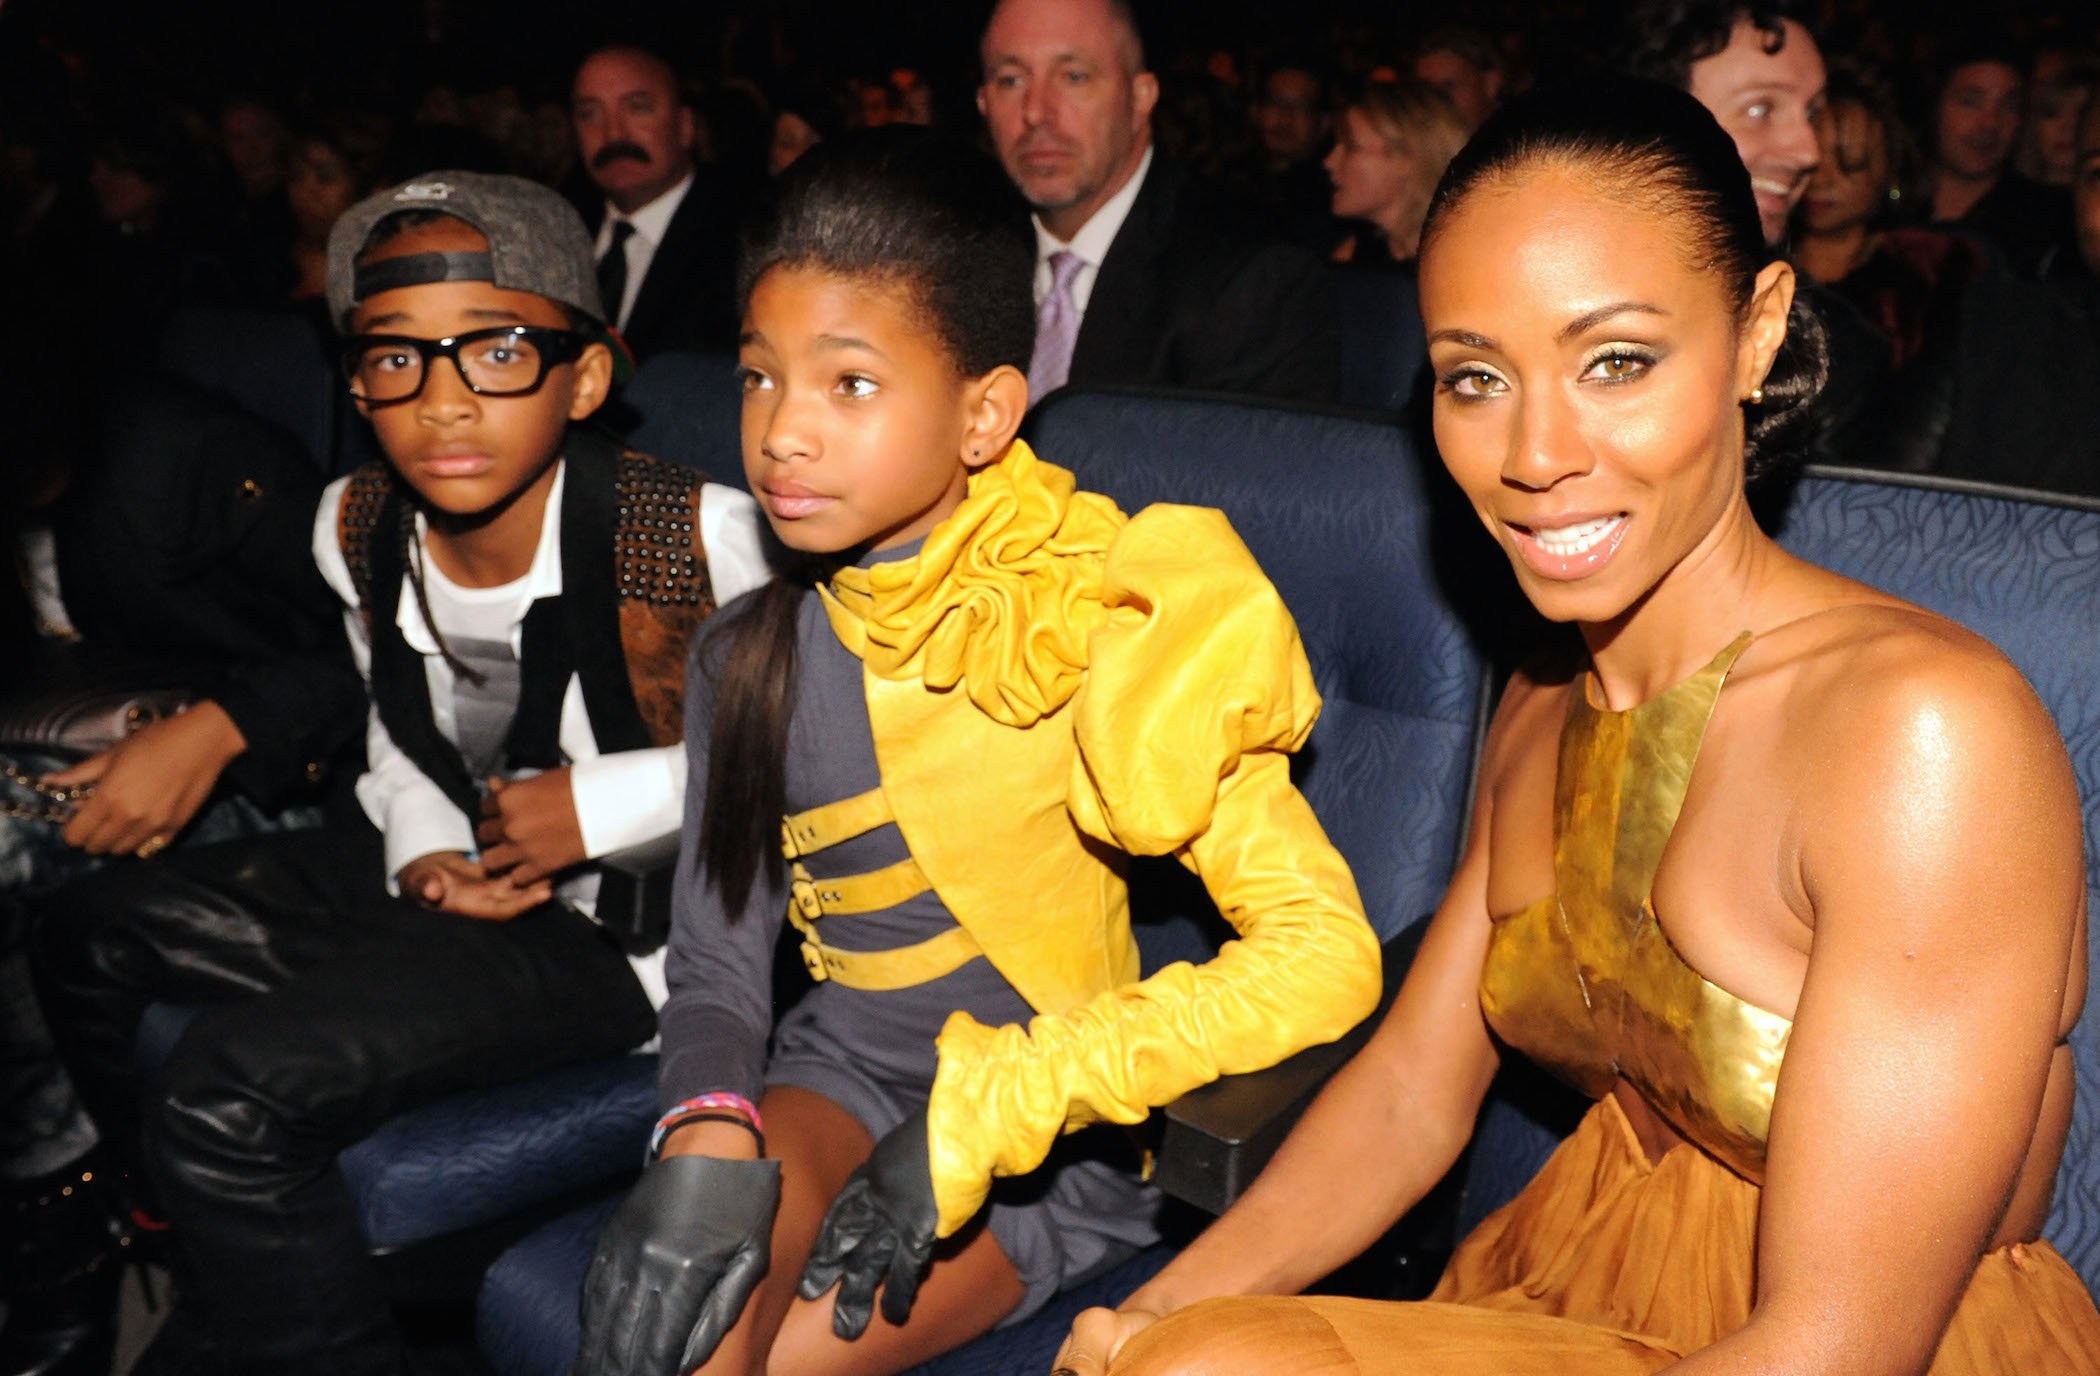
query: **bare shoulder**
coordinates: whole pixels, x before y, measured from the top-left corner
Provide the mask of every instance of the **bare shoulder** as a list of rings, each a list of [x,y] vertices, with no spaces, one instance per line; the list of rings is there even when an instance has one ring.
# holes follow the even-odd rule
[[[1872,755],[1878,747],[1902,750],[1926,748],[1958,758],[2020,746],[2060,757],[2063,748],[2052,719],[2019,670],[1991,643],[1951,621],[1910,604],[1879,597],[1807,616],[1763,636],[1743,665],[1752,681],[1769,674],[1784,701],[1783,725],[1796,738],[1843,743],[1848,756]]]
[[[1766,678],[1768,749],[1789,806],[1791,847],[1804,877],[1894,864],[1915,877],[1990,874],[2033,893],[2082,891],[2080,807],[2067,752],[2051,715],[2016,667],[1986,640],[1941,617],[1890,598],[1832,608],[1775,630],[1744,656],[1753,682]],[[2021,875],[1998,874],[2009,864]]]

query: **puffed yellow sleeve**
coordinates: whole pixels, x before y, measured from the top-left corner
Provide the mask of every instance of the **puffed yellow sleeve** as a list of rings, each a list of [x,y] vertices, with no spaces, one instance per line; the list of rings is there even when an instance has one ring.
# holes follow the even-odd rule
[[[1302,745],[1318,714],[1318,698],[1294,621],[1221,512],[1156,506],[1135,517],[1109,551],[1103,582],[1109,621],[1092,639],[1086,682],[1073,702],[1078,749],[1067,805],[1087,835],[1135,854],[1174,854],[1196,872],[1239,937],[1202,965],[1179,963],[1064,1012],[992,1029],[958,1011],[944,1025],[928,1113],[932,1174],[945,1237],[981,1207],[993,1177],[1028,1173],[1042,1162],[1059,1134],[1101,1120],[1126,1123],[1221,1075],[1262,1069],[1308,1046],[1335,1040],[1374,1009],[1380,988],[1380,952],[1349,870],[1289,777],[1289,753]]]

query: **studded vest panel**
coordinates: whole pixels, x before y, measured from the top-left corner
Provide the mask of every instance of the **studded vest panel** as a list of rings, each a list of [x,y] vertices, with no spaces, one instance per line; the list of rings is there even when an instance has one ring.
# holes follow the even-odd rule
[[[698,523],[702,475],[696,470],[631,451],[620,451],[613,466],[617,506],[616,532],[606,575],[616,584],[620,641],[636,706],[651,740],[659,746],[682,740],[685,654],[692,634],[716,606]],[[338,512],[338,538],[368,630],[374,613],[371,583],[373,541],[381,538],[410,539],[413,507],[403,502],[401,527],[389,535],[378,528],[398,482],[391,466],[376,462],[357,470],[346,485]],[[578,482],[583,470],[573,464],[566,483]]]

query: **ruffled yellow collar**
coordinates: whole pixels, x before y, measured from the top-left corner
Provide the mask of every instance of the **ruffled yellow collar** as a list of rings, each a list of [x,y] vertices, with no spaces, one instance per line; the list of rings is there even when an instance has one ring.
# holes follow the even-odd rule
[[[1076,692],[1085,673],[1088,636],[1106,620],[1100,597],[1104,553],[1126,519],[1108,498],[1076,490],[1071,472],[1041,461],[1018,439],[1001,459],[972,475],[963,503],[927,536],[917,556],[864,568],[842,568],[818,591],[837,637],[877,676],[887,680],[919,679],[936,692],[961,687],[976,706],[1001,724],[1025,728],[1058,709]]]

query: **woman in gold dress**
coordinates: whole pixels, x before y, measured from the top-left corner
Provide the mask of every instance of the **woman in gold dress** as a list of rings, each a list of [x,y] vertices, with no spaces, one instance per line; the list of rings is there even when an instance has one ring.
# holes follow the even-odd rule
[[[1491,727],[1467,850],[1392,1011],[1240,1202],[1120,1310],[1082,1314],[1058,1361],[1069,1376],[1258,1373],[1915,1373],[2100,1372],[2100,1312],[2041,1232],[2071,1111],[2069,1033],[2084,997],[2085,911],[2078,796],[2060,738],[2026,682],[1992,646],[1937,616],[1787,555],[1752,522],[1744,483],[1800,430],[1821,377],[1819,329],[1796,308],[1789,266],[1766,261],[1750,186],[1727,136],[1689,96],[1633,83],[1527,98],[1490,122],[1450,169],[1430,213],[1420,264],[1438,443],[1447,465],[1542,613],[1579,628],[1587,653],[1571,672],[1517,674]],[[1293,1297],[1375,1239],[1452,1167],[1506,1048],[1544,1063],[1597,1101],[1531,1186],[1465,1240],[1429,1302]]]

